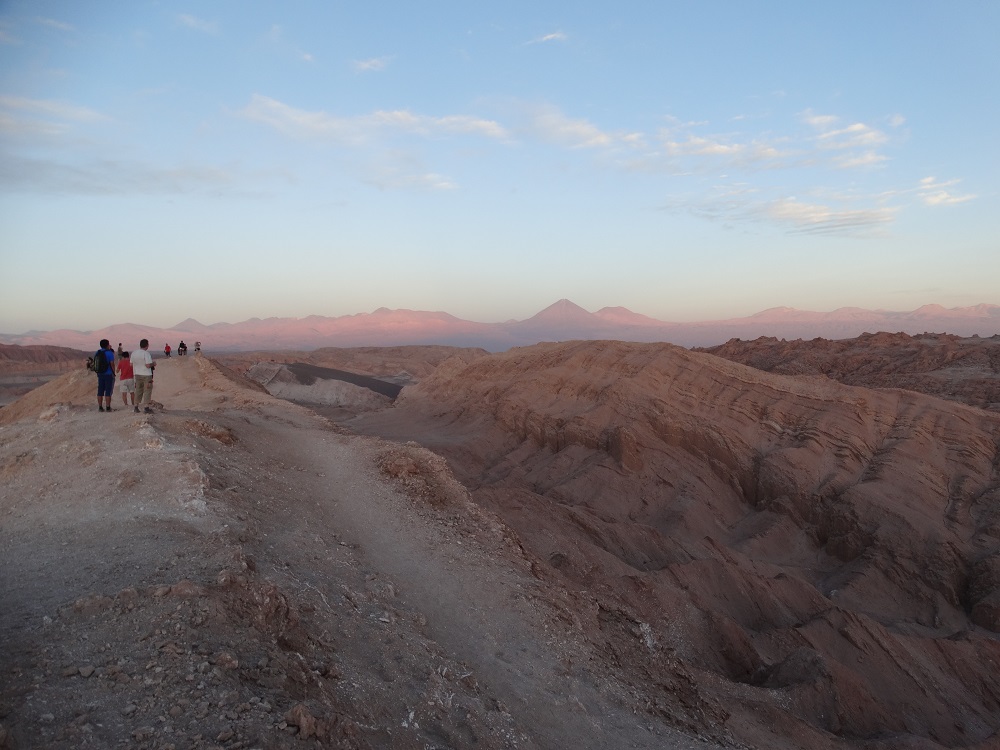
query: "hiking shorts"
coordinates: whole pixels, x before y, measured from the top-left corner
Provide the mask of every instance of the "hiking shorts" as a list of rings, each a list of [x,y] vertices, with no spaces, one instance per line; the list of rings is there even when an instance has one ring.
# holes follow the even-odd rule
[[[114,372],[111,371],[98,374],[98,398],[105,397],[111,397],[113,391],[115,378]]]
[[[120,380],[119,387],[120,393],[135,393],[135,382],[133,378],[129,378]]]
[[[148,404],[151,400],[152,388],[153,385],[151,376],[136,375],[134,378],[135,384],[136,404],[144,403]]]

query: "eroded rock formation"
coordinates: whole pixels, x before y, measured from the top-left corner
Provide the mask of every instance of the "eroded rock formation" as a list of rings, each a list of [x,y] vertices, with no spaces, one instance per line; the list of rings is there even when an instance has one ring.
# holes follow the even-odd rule
[[[783,736],[819,748],[830,733],[855,742],[931,742],[964,748],[999,736],[1000,700],[1000,415],[904,390],[878,391],[846,386],[825,377],[780,376],[670,345],[578,342],[542,345],[443,366],[419,385],[405,389],[392,410],[359,418],[357,429],[418,441],[447,456],[479,502],[500,514],[547,570],[571,583],[581,595],[581,615],[629,680],[655,700],[683,675],[697,684],[707,706],[726,707],[731,727],[771,725]]]
[[[769,372],[796,375],[825,375],[844,383],[872,388],[905,388],[1000,412],[1000,334],[987,338],[934,334],[911,336],[904,333],[877,333],[844,340],[811,339],[786,341],[772,337],[764,337],[749,341],[734,339],[722,345],[701,350]]]

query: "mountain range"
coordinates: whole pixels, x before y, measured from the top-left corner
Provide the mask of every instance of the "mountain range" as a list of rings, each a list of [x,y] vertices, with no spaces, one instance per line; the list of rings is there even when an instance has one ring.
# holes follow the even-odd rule
[[[102,338],[132,346],[142,338],[149,338],[153,350],[185,340],[190,348],[199,340],[207,351],[237,351],[429,344],[481,347],[496,352],[546,341],[589,340],[605,339],[638,342],[666,342],[687,347],[715,346],[734,338],[749,339],[765,336],[787,339],[843,339],[876,332],[900,332],[915,335],[927,332],[986,337],[1000,334],[1000,305],[984,304],[968,307],[947,308],[930,303],[908,313],[847,307],[828,312],[813,312],[784,307],[771,308],[748,317],[704,322],[665,322],[620,307],[606,307],[592,313],[564,298],[527,319],[486,324],[462,319],[445,312],[379,308],[373,312],[334,317],[312,316],[301,318],[254,318],[238,323],[203,324],[190,318],[168,329],[126,322],[91,331],[65,329],[0,335],[0,343],[24,345],[48,345],[90,349]]]

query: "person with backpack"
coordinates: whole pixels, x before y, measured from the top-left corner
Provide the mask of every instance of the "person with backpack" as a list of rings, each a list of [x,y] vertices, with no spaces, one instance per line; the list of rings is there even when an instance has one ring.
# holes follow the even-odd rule
[[[154,362],[152,356],[148,351],[149,341],[144,338],[139,343],[140,349],[136,353],[132,363],[134,372],[135,390],[135,411],[139,412],[139,405],[145,403],[144,413],[154,413],[149,405],[151,401]]]
[[[101,412],[111,412],[111,398],[113,391],[115,379],[115,373],[114,369],[115,355],[107,339],[101,339],[99,348],[91,359],[91,368],[97,374],[98,382],[97,401]]]

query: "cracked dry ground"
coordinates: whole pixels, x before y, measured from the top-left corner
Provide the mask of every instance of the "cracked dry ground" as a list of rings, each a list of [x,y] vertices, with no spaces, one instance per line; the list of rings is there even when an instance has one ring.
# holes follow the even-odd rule
[[[438,457],[414,445],[399,446],[343,435],[315,415],[232,382],[208,361],[190,357],[157,368],[155,397],[166,408],[151,417],[123,409],[103,415],[91,406],[92,378],[75,372],[34,391],[0,430],[0,747],[255,748],[303,747],[394,748],[714,747],[689,736],[693,727],[711,735],[711,717],[700,716],[695,695],[688,716],[653,711],[585,646],[569,595],[540,574],[506,527],[472,504]]]

